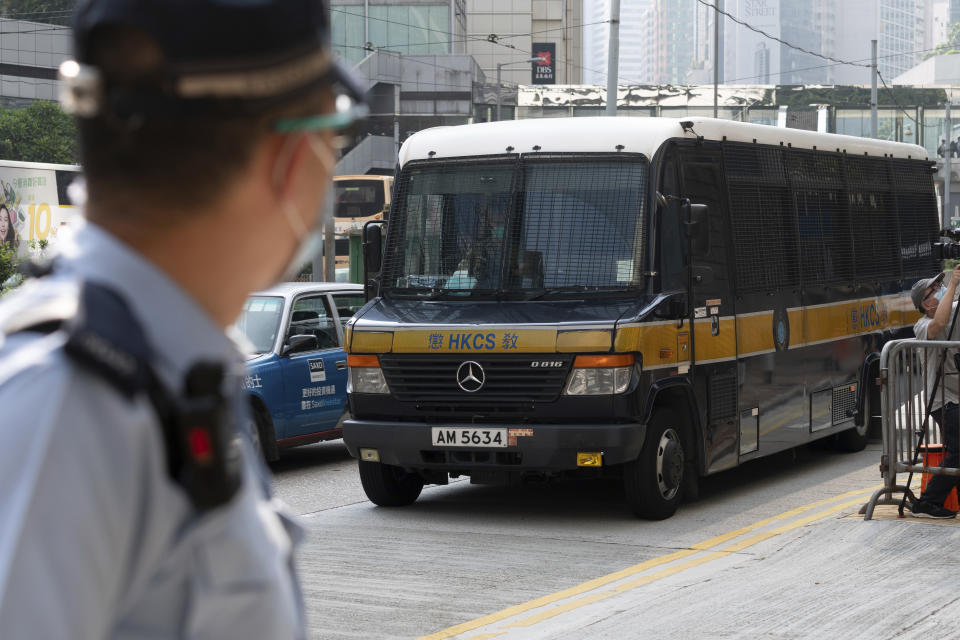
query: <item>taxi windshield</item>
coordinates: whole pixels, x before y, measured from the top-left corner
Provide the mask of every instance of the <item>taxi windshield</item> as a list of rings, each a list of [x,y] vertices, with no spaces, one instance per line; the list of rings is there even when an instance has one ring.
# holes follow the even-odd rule
[[[272,351],[278,334],[283,308],[283,301],[282,297],[266,296],[252,296],[246,300],[242,311],[235,324],[238,328],[254,346],[254,352],[260,354]]]
[[[477,162],[425,161],[410,165],[402,174],[384,262],[383,285],[387,296],[430,298],[448,297],[533,299],[542,297],[623,294],[637,291],[642,285],[642,256],[647,163],[641,154],[561,154],[487,160]]]

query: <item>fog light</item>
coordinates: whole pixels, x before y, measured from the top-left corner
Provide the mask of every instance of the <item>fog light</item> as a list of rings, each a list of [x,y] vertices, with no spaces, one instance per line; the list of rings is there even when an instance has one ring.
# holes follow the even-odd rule
[[[380,460],[379,453],[377,449],[367,448],[360,448],[360,459],[364,461],[373,462],[379,462]]]
[[[577,467],[598,467],[602,466],[602,452],[577,452]]]

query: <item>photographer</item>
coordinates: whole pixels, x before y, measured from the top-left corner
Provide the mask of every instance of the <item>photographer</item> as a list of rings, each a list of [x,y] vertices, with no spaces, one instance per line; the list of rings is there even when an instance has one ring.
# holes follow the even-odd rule
[[[952,335],[948,336],[947,328],[957,307],[955,300],[957,287],[960,282],[960,264],[954,270],[947,286],[943,285],[943,273],[933,277],[920,280],[913,285],[910,296],[917,309],[924,314],[914,325],[915,337],[920,340],[960,340],[960,327],[954,326]],[[940,429],[945,455],[942,465],[946,467],[957,467],[960,462],[958,447],[960,421],[956,380],[957,370],[954,352],[944,359],[941,383],[935,394],[928,399],[931,409],[930,414],[936,421]],[[958,477],[934,475],[921,496],[910,506],[914,515],[941,519],[955,517],[957,512],[944,508],[943,504],[949,493],[960,481]],[[939,358],[929,357],[926,363],[926,375],[929,385],[936,378]]]

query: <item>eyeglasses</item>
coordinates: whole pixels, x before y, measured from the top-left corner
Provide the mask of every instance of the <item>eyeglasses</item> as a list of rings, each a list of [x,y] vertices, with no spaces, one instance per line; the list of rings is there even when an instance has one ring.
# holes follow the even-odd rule
[[[299,118],[280,119],[273,124],[273,130],[278,133],[315,132],[330,130],[337,131],[345,129],[366,116],[368,110],[366,105],[357,104],[346,95],[339,95],[336,100],[335,112]]]

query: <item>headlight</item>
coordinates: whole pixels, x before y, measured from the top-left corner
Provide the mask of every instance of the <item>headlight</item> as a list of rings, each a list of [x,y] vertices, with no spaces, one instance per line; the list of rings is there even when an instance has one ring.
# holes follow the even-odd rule
[[[575,361],[573,370],[564,391],[564,395],[606,395],[619,394],[625,392],[629,386],[634,366],[634,355],[615,355],[613,356],[578,356]]]
[[[361,356],[349,355],[348,361],[349,374],[347,388],[347,393],[384,394],[389,394],[389,389],[381,370],[377,356]]]

